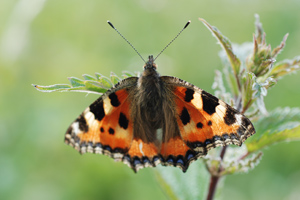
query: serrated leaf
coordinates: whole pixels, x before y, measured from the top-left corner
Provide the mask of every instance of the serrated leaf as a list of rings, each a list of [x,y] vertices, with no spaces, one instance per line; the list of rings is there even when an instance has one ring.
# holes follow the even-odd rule
[[[271,54],[272,58],[276,58],[279,53],[281,52],[285,45],[287,38],[289,34],[287,33],[284,37],[280,45],[274,49],[273,49]]]
[[[95,75],[97,79],[98,80],[102,79],[100,78],[103,77],[103,75],[99,73],[95,73]]]
[[[85,81],[85,88],[89,91],[94,91],[100,94],[104,93],[108,90],[107,89],[102,87],[102,86],[99,82],[95,81]]]
[[[264,99],[264,98],[262,95],[256,98],[256,103],[257,107],[261,113],[265,116],[269,115],[268,114],[267,110],[265,106]]]
[[[256,28],[255,33],[256,31],[255,35],[257,39],[257,43],[260,44],[264,44],[265,42],[265,35],[263,29],[261,21],[260,23],[260,18],[258,14],[255,14],[256,21],[255,22],[255,26]]]
[[[289,74],[295,71],[300,69],[300,56],[299,56],[292,59],[290,60],[288,59],[276,64],[271,70],[269,74],[269,76],[273,76],[276,79],[280,78],[285,75]]]
[[[68,78],[70,82],[72,87],[74,87],[85,86],[84,81],[75,77],[72,77]]]
[[[45,92],[81,92],[90,93],[94,93],[98,94],[98,92],[93,92],[85,89],[87,88],[83,86],[77,87],[72,87],[69,85],[59,84],[47,86],[36,85],[32,84],[38,91]]]
[[[158,166],[156,171],[158,176],[159,176],[158,180],[163,187],[167,190],[169,197],[173,199],[188,200],[195,200],[193,199],[201,200],[206,198],[208,188],[209,184],[209,174],[206,169],[204,163],[199,160],[192,163],[186,173],[184,173],[178,168],[166,167]]]
[[[225,68],[224,71],[225,77],[227,81],[232,94],[235,96],[233,97],[237,97],[239,94],[239,89],[237,84],[236,77]]]
[[[96,73],[96,78],[90,75],[84,74],[83,76],[84,80],[78,79],[80,78],[72,77],[68,78],[71,84],[70,85],[64,84],[58,84],[47,86],[42,86],[33,84],[34,87],[38,90],[44,92],[53,92],[57,91],[62,92],[70,92],[68,91],[77,92],[84,92],[89,93],[102,94],[112,87],[113,87],[114,84],[122,80],[115,74],[113,72],[111,75],[111,79],[108,78],[98,73]],[[127,73],[130,74],[130,72]]]
[[[254,152],[263,148],[279,142],[300,140],[300,108],[291,108],[285,107],[287,108],[279,108],[269,113],[269,116],[265,117],[262,117],[256,122],[254,124],[256,130],[256,134],[251,137],[247,139],[246,143],[249,153]]]
[[[97,80],[97,79],[90,75],[86,74],[85,74],[81,76],[85,77],[84,78],[84,80],[98,81]]]
[[[242,104],[243,110],[248,109],[250,107],[254,100],[253,99],[253,94],[255,91],[253,90],[253,86],[255,82],[256,78],[255,74],[248,72],[242,78]]]
[[[114,85],[110,79],[98,73],[96,73],[96,76],[98,80],[98,82],[100,82],[102,86],[108,89],[112,87]]]
[[[111,77],[111,82],[115,85],[116,84],[120,81],[122,80],[122,79],[118,77],[115,73],[111,72],[110,79]]]
[[[57,84],[48,86],[44,86],[32,84],[32,86],[34,86],[38,91],[45,92],[50,92],[61,91],[66,90],[71,88],[71,86],[66,84]]]
[[[239,74],[241,65],[241,63],[240,61],[234,53],[232,48],[231,43],[216,27],[212,26],[202,18],[199,18],[200,22],[201,20],[205,26],[209,29],[219,42],[220,44],[223,48],[226,53],[232,68],[235,75]]]

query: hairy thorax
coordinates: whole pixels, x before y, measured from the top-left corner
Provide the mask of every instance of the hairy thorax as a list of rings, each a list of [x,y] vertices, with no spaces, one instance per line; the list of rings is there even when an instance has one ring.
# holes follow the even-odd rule
[[[140,119],[144,121],[143,122],[148,124],[151,128],[157,129],[162,127],[163,109],[163,102],[162,98],[164,94],[163,84],[158,73],[155,71],[150,71],[149,73],[148,69],[146,72],[145,70],[143,76],[140,77],[138,84],[138,89],[136,95],[137,99],[136,106],[138,113],[139,111]]]
[[[172,88],[162,81],[161,76],[157,73],[155,64],[151,65],[151,61],[150,63],[146,63],[142,76],[138,80],[135,90],[131,93],[133,102],[132,103],[131,111],[132,119],[134,119],[134,137],[139,138],[147,142],[153,142],[157,145],[163,140],[167,141],[170,137],[178,134],[179,132],[175,117],[176,115],[176,111],[173,100],[174,98]]]

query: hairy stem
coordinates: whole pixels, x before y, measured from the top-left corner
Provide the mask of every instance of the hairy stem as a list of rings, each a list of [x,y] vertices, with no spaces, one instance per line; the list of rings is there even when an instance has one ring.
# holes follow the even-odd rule
[[[207,200],[213,200],[214,196],[220,176],[211,175],[209,190],[207,197]],[[221,162],[224,158],[225,152],[226,152],[227,146],[224,146],[221,151],[220,156]],[[218,172],[221,172],[222,168],[222,166],[219,166]]]

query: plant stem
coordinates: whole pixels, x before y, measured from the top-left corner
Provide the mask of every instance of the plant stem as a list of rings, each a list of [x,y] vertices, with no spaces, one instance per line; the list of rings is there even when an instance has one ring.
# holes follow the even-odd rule
[[[209,190],[207,197],[207,200],[213,200],[214,196],[220,176],[213,175],[211,174]],[[221,161],[223,160],[227,147],[228,146],[224,146],[221,151],[220,156]],[[218,173],[221,172],[222,168],[222,167],[220,164],[218,171]]]
[[[211,175],[209,190],[209,192],[207,196],[207,200],[213,200],[213,199],[215,192],[216,188],[219,178],[220,177]]]

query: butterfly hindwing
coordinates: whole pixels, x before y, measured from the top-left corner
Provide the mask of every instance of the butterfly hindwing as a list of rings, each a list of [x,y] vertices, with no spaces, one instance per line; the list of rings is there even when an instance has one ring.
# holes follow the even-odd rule
[[[219,146],[224,146],[230,144],[240,145],[250,136],[255,133],[254,127],[253,126],[249,119],[227,104],[210,94],[187,82],[174,77],[163,76],[162,78],[166,84],[173,87],[173,92],[175,101],[177,117],[177,121],[182,140],[193,150],[197,153],[197,158],[207,154],[207,151],[212,148]]]
[[[154,167],[160,163],[161,163],[161,157],[158,152],[159,152],[159,150],[158,146],[153,143],[147,143],[144,141],[138,138],[134,138],[132,142],[131,146],[129,150],[125,156],[123,160],[123,162],[129,166],[136,172],[140,169],[144,168],[145,167]]]

